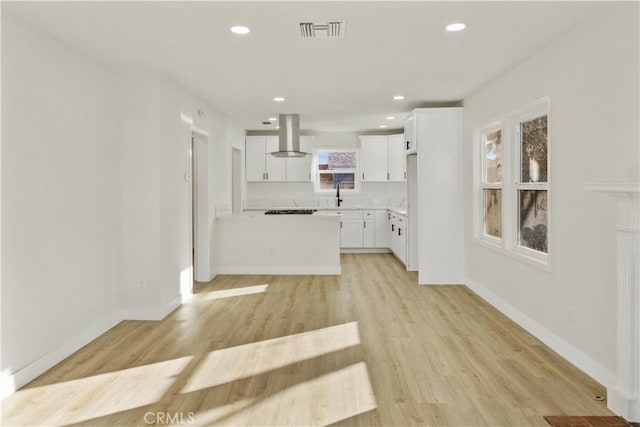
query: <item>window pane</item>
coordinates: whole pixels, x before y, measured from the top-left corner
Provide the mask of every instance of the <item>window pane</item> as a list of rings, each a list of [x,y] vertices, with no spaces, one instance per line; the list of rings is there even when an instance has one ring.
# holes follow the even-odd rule
[[[323,190],[327,190],[335,188],[334,184],[333,183],[333,174],[331,173],[320,173],[319,176],[319,181],[320,189]]]
[[[333,173],[327,172],[325,173],[320,173],[319,178],[320,190],[327,190],[336,189],[339,184],[341,189],[355,189],[355,173]]]
[[[501,130],[496,130],[496,131],[486,134],[485,143],[485,160],[486,164],[485,171],[486,175],[485,178],[485,182],[490,183],[500,183],[502,180],[502,164],[503,150],[501,138]]]
[[[547,115],[520,124],[521,136],[521,182],[547,182]]]
[[[336,187],[339,183],[341,189],[355,189],[355,173],[335,173],[334,176],[334,182]]]
[[[355,169],[356,165],[356,152],[328,152],[328,170],[345,169]]]
[[[521,190],[519,193],[519,201],[520,219],[519,228],[520,232],[519,245],[541,252],[547,253],[547,190]]]
[[[488,189],[484,191],[484,204],[485,208],[484,225],[484,234],[491,236],[498,238],[501,238],[502,221],[501,222],[502,204],[502,191],[497,189]]]

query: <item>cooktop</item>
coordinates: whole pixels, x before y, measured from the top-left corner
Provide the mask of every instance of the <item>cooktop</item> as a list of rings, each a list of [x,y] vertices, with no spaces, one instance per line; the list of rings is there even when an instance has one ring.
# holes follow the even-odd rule
[[[316,210],[308,209],[280,209],[276,210],[269,210],[265,212],[265,215],[284,215],[299,214],[308,215],[312,214],[317,211]]]

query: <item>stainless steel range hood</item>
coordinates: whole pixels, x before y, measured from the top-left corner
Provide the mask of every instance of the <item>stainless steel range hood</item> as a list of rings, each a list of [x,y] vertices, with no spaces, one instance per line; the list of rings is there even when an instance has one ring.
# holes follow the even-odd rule
[[[299,114],[279,114],[279,151],[268,153],[274,157],[287,158],[292,158],[306,157],[310,153],[300,152],[300,146]]]

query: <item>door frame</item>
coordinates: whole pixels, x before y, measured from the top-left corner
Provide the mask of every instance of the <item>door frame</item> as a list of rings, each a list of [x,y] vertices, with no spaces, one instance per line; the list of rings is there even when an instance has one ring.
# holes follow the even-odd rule
[[[209,192],[210,186],[209,179],[211,167],[209,133],[191,124],[189,138],[189,196],[189,247],[191,263],[192,277],[193,281],[206,282],[210,281],[210,244],[209,240],[212,216],[209,211]]]

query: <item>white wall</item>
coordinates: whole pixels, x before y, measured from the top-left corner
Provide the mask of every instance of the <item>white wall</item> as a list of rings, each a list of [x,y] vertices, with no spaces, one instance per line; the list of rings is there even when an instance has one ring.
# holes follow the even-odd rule
[[[124,314],[131,318],[139,317],[133,314],[142,311],[160,306],[159,294],[153,290],[160,277],[158,269],[160,223],[159,210],[160,189],[158,178],[160,167],[159,160],[158,91],[160,78],[156,75],[122,76],[121,86],[122,138],[121,161],[122,224],[121,253],[122,270],[121,279],[121,305],[129,312]]]
[[[208,181],[209,230],[204,237],[208,243],[210,275],[215,274],[215,205],[231,203],[231,145],[244,146],[244,131],[176,83],[156,74],[121,76],[8,13],[2,12],[2,149],[2,383],[1,396],[21,386],[125,318],[159,319],[179,303],[182,294],[190,292],[189,183],[183,178],[189,167],[190,124],[181,117],[191,117],[194,125],[210,133],[207,157],[211,165]]]
[[[120,266],[120,124],[119,81],[117,75],[3,10],[2,17],[2,257],[2,362],[3,380],[13,374],[47,365],[46,356],[66,345],[77,346],[76,337],[92,338],[117,321]]]
[[[209,280],[216,272],[215,243],[215,205],[231,203],[231,144],[241,144],[244,139],[244,130],[222,116],[204,102],[170,79],[156,75],[129,75],[123,77],[123,165],[122,193],[126,203],[123,207],[123,304],[126,318],[161,318],[178,305],[181,299],[190,295],[192,286],[189,195],[191,183],[184,178],[189,171],[191,125],[209,133],[208,145],[202,152],[209,160],[208,197],[205,202],[208,222],[203,238],[207,240],[208,264],[205,270]]]
[[[596,378],[606,384],[615,368],[615,323],[616,319],[614,219],[613,204],[604,196],[582,191],[584,183],[610,181],[639,181],[638,76],[638,3],[612,5],[610,10],[593,18],[529,60],[482,87],[464,100],[465,114],[464,148],[466,273],[470,282],[509,307],[531,325],[535,325],[547,341],[556,340],[555,348]],[[550,254],[553,271],[549,273],[499,254],[474,242],[472,210],[472,131],[503,113],[544,96],[551,96],[550,130],[551,174],[551,203]]]
[[[314,188],[312,183],[286,183],[262,182],[258,183],[247,183],[247,200],[248,206],[268,206],[281,205],[289,206],[294,198],[303,201],[320,200],[327,200],[334,201],[336,197],[320,196],[314,194]],[[370,200],[376,199],[383,200],[393,200],[392,205],[403,204],[405,196],[405,183],[366,183],[361,183],[361,194],[343,194],[342,197],[347,203],[365,199]],[[354,132],[318,132],[310,134],[314,136],[312,148],[359,148],[359,134]]]

